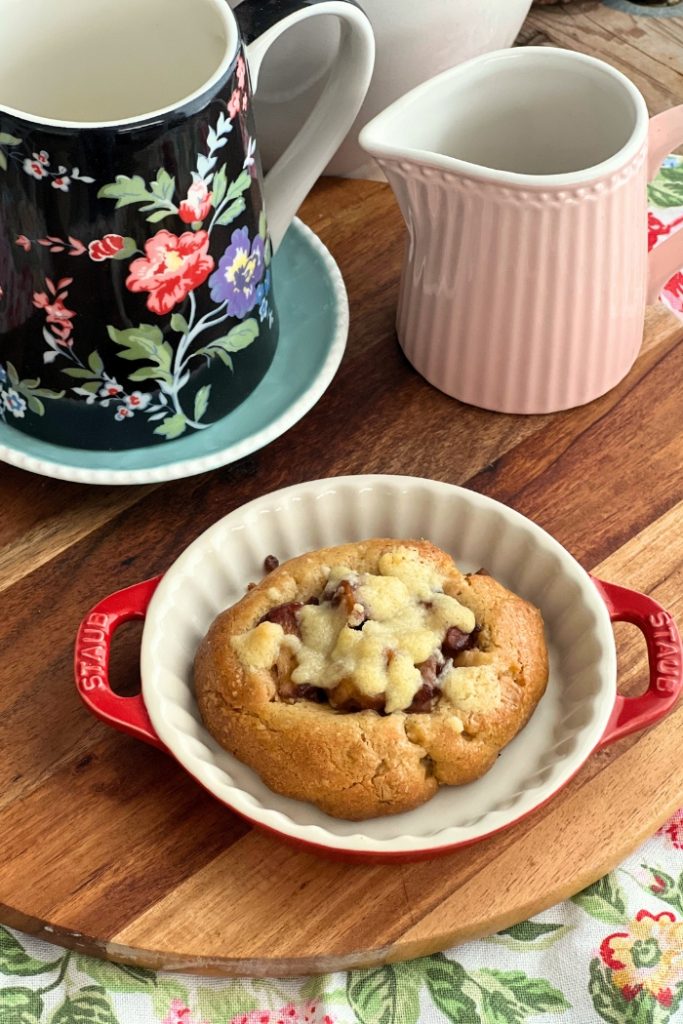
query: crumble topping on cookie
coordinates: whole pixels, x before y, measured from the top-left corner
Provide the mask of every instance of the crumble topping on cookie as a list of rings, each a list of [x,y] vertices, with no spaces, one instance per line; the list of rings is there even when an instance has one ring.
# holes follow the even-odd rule
[[[389,713],[410,709],[417,695],[428,684],[432,693],[422,694],[421,703],[442,689],[456,705],[465,700],[468,711],[476,707],[478,682],[481,678],[486,705],[492,700],[483,670],[452,668],[452,654],[468,645],[476,626],[474,612],[443,592],[444,580],[433,565],[421,559],[415,550],[401,546],[379,558],[378,573],[357,573],[345,566],[332,566],[318,603],[279,606],[252,630],[232,642],[243,663],[255,668],[270,668],[278,661],[285,638],[296,664],[290,674],[293,685],[325,690],[332,705],[344,711],[375,707]],[[455,681],[463,672],[468,675],[461,682]]]

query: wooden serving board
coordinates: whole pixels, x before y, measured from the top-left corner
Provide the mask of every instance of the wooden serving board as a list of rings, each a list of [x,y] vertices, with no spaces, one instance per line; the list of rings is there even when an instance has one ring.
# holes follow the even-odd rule
[[[76,696],[71,667],[73,638],[81,616],[102,595],[160,572],[209,524],[244,502],[280,486],[321,476],[365,472],[407,473],[460,483],[509,503],[550,531],[589,569],[610,580],[649,592],[683,621],[683,326],[661,307],[649,311],[642,354],[626,381],[598,402],[566,414],[523,418],[490,414],[457,404],[426,384],[406,363],[395,342],[393,325],[402,250],[402,224],[389,188],[376,183],[325,181],[305,206],[304,217],[332,249],[347,280],[353,317],[349,351],[328,393],[302,423],[260,453],[204,477],[138,489],[99,489],[53,482],[1,465],[0,634],[0,921],[73,948],[152,967],[246,975],[308,974],[416,957],[510,925],[581,889],[610,869],[683,803],[683,707],[658,727],[593,756],[567,788],[523,822],[489,840],[428,863],[368,867],[323,861],[252,830],[201,790],[169,756],[109,730],[89,716]],[[667,61],[665,85],[630,17],[591,2],[532,15],[534,35],[572,46],[605,16],[602,35],[593,31],[589,41],[639,81],[654,111],[683,97],[682,78]],[[634,694],[646,681],[645,645],[632,627],[618,626],[621,689]],[[121,692],[136,686],[140,626],[130,624],[117,636],[112,674]],[[653,27],[669,41],[673,23],[642,18],[641,33]]]

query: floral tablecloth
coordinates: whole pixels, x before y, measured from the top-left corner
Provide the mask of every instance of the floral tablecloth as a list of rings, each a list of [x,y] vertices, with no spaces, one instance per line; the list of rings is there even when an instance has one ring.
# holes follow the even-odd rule
[[[0,926],[0,1024],[446,1024],[540,1024],[566,1021],[572,1024],[665,1024],[683,1021],[683,809],[615,871],[569,901],[494,936],[431,957],[370,970],[291,980],[212,979],[125,967],[64,950]],[[683,226],[683,157],[668,157],[650,188],[649,248]],[[662,302],[683,319],[683,271],[674,275],[661,294]]]

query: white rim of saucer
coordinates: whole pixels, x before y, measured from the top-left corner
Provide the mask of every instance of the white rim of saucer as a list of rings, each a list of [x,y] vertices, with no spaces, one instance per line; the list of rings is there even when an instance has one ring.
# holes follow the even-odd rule
[[[324,363],[318,375],[309,388],[279,416],[265,427],[233,444],[212,453],[171,462],[162,466],[128,470],[85,468],[40,458],[5,444],[0,444],[0,461],[30,472],[55,479],[85,484],[124,486],[161,483],[201,474],[230,464],[261,449],[287,432],[314,407],[334,379],[346,349],[349,327],[349,308],[348,297],[341,271],[327,248],[314,232],[298,218],[294,218],[290,227],[298,231],[320,259],[329,278],[336,302],[336,325]],[[126,455],[125,450],[120,453],[123,461]]]

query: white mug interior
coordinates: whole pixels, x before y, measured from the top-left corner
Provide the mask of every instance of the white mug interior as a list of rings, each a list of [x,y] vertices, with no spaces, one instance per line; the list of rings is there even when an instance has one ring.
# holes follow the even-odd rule
[[[519,49],[482,56],[442,75],[418,89],[390,109],[393,116],[383,123],[383,131],[394,136],[399,128],[405,149],[427,151],[496,171],[535,176],[571,174],[601,165],[623,151],[644,130],[648,115],[641,94],[624,75],[603,62],[567,51],[548,48]]]
[[[237,25],[225,0],[52,0],[0,0],[0,108],[39,123],[108,125],[146,119],[181,106],[211,88],[233,62],[238,43]]]

